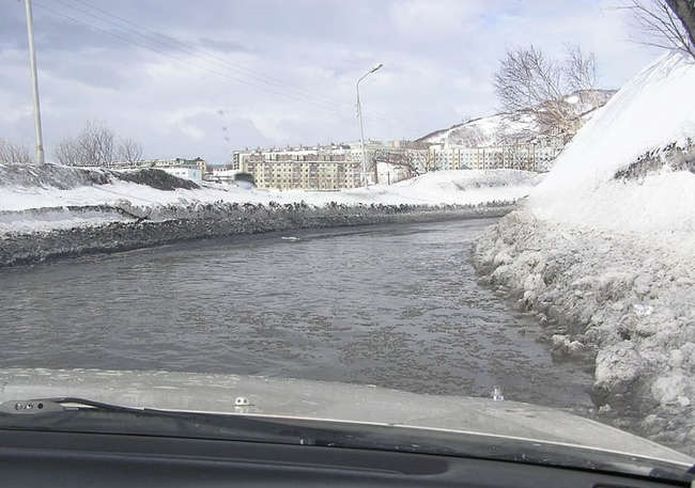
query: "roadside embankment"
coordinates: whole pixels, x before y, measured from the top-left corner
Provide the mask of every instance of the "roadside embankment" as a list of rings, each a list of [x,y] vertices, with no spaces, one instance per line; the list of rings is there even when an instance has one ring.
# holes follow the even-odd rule
[[[59,258],[74,257],[87,254],[117,252],[168,244],[180,241],[277,231],[359,225],[435,221],[452,219],[501,216],[511,210],[511,204],[505,203],[469,206],[445,205],[437,206],[395,205],[342,205],[310,206],[302,203],[279,205],[217,203],[161,208],[144,219],[129,213],[124,217],[132,219],[93,224],[83,220],[76,226],[46,230],[3,233],[0,237],[0,267],[36,263]],[[84,209],[89,215],[116,214],[123,218],[123,212],[103,206]],[[78,218],[81,212],[75,208],[70,218]]]
[[[691,93],[695,82],[695,59],[672,51],[642,70],[584,125],[556,160],[553,168],[518,209],[503,218],[478,241],[474,253],[475,264],[491,284],[510,290],[524,308],[535,311],[545,325],[545,335],[558,358],[575,357],[586,360],[594,369],[593,397],[600,413],[612,421],[683,451],[695,453],[695,218],[695,99]]]
[[[517,299],[521,308],[536,312],[543,326],[544,337],[551,345],[554,356],[559,360],[573,359],[587,362],[594,370],[593,397],[600,415],[606,420],[684,451],[695,453],[695,411],[691,403],[695,390],[695,268],[688,265],[688,254],[664,247],[658,247],[635,236],[573,228],[539,220],[525,207],[504,216],[480,237],[474,248],[474,263],[489,284],[503,289]]]

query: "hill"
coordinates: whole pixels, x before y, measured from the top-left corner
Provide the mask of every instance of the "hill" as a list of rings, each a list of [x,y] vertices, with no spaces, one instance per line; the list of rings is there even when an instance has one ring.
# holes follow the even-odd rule
[[[534,113],[530,110],[511,113],[505,112],[470,120],[447,128],[434,131],[418,139],[417,142],[432,143],[440,143],[473,147],[515,143],[531,142],[541,136],[541,128]],[[597,90],[578,91],[566,97],[565,101],[574,113],[585,122],[591,118],[597,109],[606,104],[615,92],[614,90]]]

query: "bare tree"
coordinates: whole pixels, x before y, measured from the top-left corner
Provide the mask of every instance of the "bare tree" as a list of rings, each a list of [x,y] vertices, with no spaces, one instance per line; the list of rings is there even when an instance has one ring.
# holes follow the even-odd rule
[[[572,91],[589,90],[595,87],[597,82],[596,71],[596,61],[593,53],[584,54],[579,45],[567,46],[567,53],[564,68],[565,81],[567,85]]]
[[[132,139],[121,139],[118,144],[117,153],[119,159],[130,164],[134,164],[138,162],[142,159],[143,151],[142,145],[138,142]]]
[[[526,49],[520,48],[507,51],[505,58],[501,60],[500,67],[495,75],[494,83],[497,94],[505,110],[512,112],[528,111],[534,114],[542,128],[547,132],[557,132],[561,134],[573,134],[578,124],[578,115],[565,98],[574,91],[594,88],[596,81],[596,64],[593,54],[584,54],[579,47],[568,47],[568,52],[564,61],[553,60],[532,45]]]
[[[639,28],[646,37],[641,42],[647,45],[668,49],[676,49],[695,57],[695,1],[691,0],[630,0],[627,6],[633,13]]]
[[[108,128],[98,123],[92,122],[88,122],[77,137],[63,139],[58,145],[55,152],[56,159],[62,164],[74,166],[95,166],[108,167],[112,165],[115,159],[114,140],[114,133]]]
[[[82,158],[80,154],[79,147],[75,139],[66,138],[59,142],[54,152],[54,155],[57,161],[61,164],[69,166],[78,166],[81,164]]]
[[[0,139],[0,163],[25,164],[29,164],[33,162],[32,158],[29,151],[25,146],[19,145],[3,139]]]
[[[695,47],[695,1],[691,0],[665,0],[671,9],[679,19],[687,32],[689,39],[691,48]]]

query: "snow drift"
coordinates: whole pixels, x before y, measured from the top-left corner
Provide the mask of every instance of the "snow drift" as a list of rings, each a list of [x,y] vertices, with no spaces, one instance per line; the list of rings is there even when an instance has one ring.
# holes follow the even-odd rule
[[[558,158],[552,171],[531,193],[523,207],[506,216],[477,241],[473,257],[479,269],[492,284],[512,291],[523,307],[535,311],[546,326],[545,335],[558,358],[574,357],[594,361],[594,398],[600,412],[612,420],[679,449],[695,452],[695,413],[691,405],[695,397],[695,308],[692,301],[695,294],[695,179],[692,169],[695,158],[695,60],[678,53],[670,53],[652,64],[630,81],[583,127]]]
[[[109,219],[117,221],[124,220],[120,213],[100,211],[91,217],[77,216],[81,207],[88,211],[104,206],[127,210],[137,216],[158,214],[163,215],[176,206],[187,210],[196,205],[254,204],[287,204],[302,203],[321,207],[332,203],[343,205],[416,205],[421,206],[498,204],[502,202],[511,203],[525,196],[541,180],[538,174],[513,170],[459,171],[445,171],[429,174],[392,185],[379,185],[351,190],[315,192],[262,190],[231,185],[205,184],[201,187],[159,171],[118,172],[103,170],[84,170],[54,165],[23,167],[0,165],[0,232],[31,229],[58,228],[99,223]],[[45,212],[51,212],[51,218],[38,218]],[[76,215],[74,221],[69,220],[72,213]]]
[[[673,143],[685,146],[695,137],[695,64],[692,59],[679,53],[674,53],[666,56],[640,73],[616,94],[580,131],[557,160],[554,169],[532,195],[529,204],[535,215],[546,220],[598,227],[611,230],[644,232],[681,230],[691,232],[695,229],[695,173],[664,171],[652,174],[638,184],[627,184],[614,178],[615,174],[635,161],[647,151],[661,148]]]

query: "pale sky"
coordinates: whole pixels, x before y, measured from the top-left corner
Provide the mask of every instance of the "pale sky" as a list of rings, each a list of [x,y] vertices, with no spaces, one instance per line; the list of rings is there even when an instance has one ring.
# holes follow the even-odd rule
[[[248,0],[191,1],[177,0],[33,0],[44,132],[48,161],[53,159],[53,147],[61,138],[75,134],[87,120],[99,120],[120,135],[141,141],[147,157],[202,156],[214,163],[228,162],[232,149],[260,145],[310,144],[356,140],[360,131],[355,114],[355,80],[379,61],[385,66],[361,85],[367,137],[378,139],[412,139],[470,117],[491,114],[499,109],[491,79],[506,48],[532,44],[550,53],[561,53],[569,42],[596,53],[601,87],[617,88],[660,53],[637,43],[628,12],[619,8],[620,0],[497,1],[493,0]],[[32,107],[23,1],[0,0],[0,137],[33,147]]]

